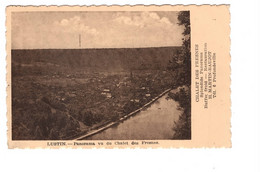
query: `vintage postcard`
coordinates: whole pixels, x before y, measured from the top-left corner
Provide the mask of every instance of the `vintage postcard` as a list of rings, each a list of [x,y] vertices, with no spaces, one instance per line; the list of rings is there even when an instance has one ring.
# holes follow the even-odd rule
[[[8,144],[10,148],[170,148],[231,147],[231,141],[230,120],[231,116],[230,105],[230,17],[228,5],[213,6],[205,5],[198,6],[194,5],[184,6],[179,5],[149,6],[135,6],[10,6],[6,8],[7,68]]]

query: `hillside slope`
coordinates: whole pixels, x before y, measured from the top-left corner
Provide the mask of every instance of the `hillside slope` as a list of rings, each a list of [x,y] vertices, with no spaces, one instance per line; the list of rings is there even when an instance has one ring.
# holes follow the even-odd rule
[[[35,64],[40,62],[44,64],[48,63],[53,64],[64,66],[72,68],[95,68],[95,69],[115,71],[120,70],[127,70],[150,69],[164,69],[167,65],[169,61],[176,52],[179,51],[180,47],[157,47],[155,48],[134,48],[100,49],[46,49],[24,50],[12,50],[12,62],[18,64]]]

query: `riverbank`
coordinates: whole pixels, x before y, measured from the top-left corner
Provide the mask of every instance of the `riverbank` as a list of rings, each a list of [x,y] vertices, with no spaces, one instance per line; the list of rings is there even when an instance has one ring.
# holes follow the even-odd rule
[[[175,121],[175,125],[173,129],[174,133],[173,139],[184,140],[190,140],[191,138],[191,91],[190,89],[192,88],[185,86],[181,87],[180,86],[176,92],[170,92],[168,96],[179,103],[179,109],[180,107],[183,111],[179,118],[179,119],[176,123]]]
[[[94,135],[111,127],[135,115],[142,110],[148,107],[157,100],[172,90],[170,89],[168,89],[166,90],[157,96],[140,108],[122,117],[118,120],[111,122],[108,123],[103,125],[103,126],[98,127],[90,131],[85,132],[84,134],[82,133],[80,134],[81,136],[78,135],[73,138],[73,140],[80,140]]]

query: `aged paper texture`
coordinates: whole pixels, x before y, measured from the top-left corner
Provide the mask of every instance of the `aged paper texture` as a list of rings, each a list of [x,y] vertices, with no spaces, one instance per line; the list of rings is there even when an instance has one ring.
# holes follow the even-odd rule
[[[7,70],[8,142],[9,148],[163,148],[231,147],[230,116],[230,36],[230,17],[228,5],[213,6],[207,5],[172,6],[168,5],[160,6],[137,6],[10,6],[6,8],[7,48]]]

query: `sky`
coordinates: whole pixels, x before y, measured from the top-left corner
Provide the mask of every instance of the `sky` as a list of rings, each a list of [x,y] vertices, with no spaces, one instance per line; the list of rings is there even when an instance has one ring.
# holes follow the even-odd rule
[[[179,26],[177,18],[178,12],[167,11],[161,12],[146,11],[144,12],[117,11],[111,12],[13,12],[12,14],[11,25],[12,49],[63,49],[86,48],[127,48],[150,47],[175,46],[180,46],[182,43],[182,38],[183,26]],[[81,45],[79,45],[79,35],[81,35]]]

